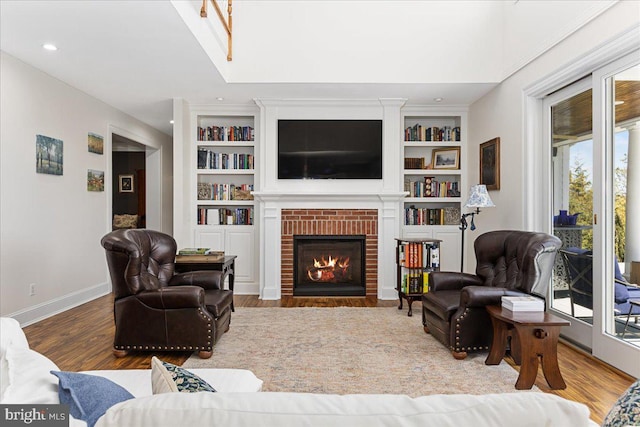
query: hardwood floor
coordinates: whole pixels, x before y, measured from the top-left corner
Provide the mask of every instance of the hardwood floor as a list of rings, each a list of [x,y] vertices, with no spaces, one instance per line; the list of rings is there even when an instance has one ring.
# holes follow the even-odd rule
[[[113,297],[108,295],[39,322],[23,328],[32,348],[45,355],[55,362],[61,370],[74,371],[108,369],[145,369],[150,367],[151,353],[131,353],[126,357],[118,359],[112,355],[112,341],[114,332],[113,317]],[[599,424],[615,401],[635,379],[620,372],[589,355],[561,341],[558,349],[560,369],[567,385],[566,390],[550,390],[540,369],[535,383],[542,391],[552,393],[587,405],[591,411],[591,418]],[[370,307],[382,306],[387,307],[397,307],[397,301],[379,301],[375,298],[284,298],[278,301],[263,301],[254,296],[241,296],[234,296],[235,307],[335,307],[339,306]],[[153,353],[164,360],[179,365],[185,362],[191,353],[175,352]],[[508,358],[508,363],[518,369]]]

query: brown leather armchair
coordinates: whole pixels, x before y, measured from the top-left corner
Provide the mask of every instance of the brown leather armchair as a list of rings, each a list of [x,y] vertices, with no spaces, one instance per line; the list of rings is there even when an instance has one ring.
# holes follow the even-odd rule
[[[124,229],[114,231],[104,236],[100,242],[105,249],[115,298],[114,303],[115,335],[113,353],[118,357],[123,357],[131,350],[154,351],[198,351],[201,358],[211,357],[213,345],[229,328],[233,296],[231,291],[222,289],[220,271],[197,271],[175,274],[174,265],[177,248],[175,240],[167,234],[145,229]]]
[[[429,277],[430,291],[422,297],[424,330],[450,348],[455,359],[464,359],[469,351],[481,351],[488,350],[492,340],[493,332],[490,318],[485,308],[488,305],[500,305],[502,295],[519,296],[530,294],[546,299],[556,254],[562,243],[557,237],[543,233],[520,231],[493,231],[480,235],[475,241],[474,246],[477,263],[475,275],[455,272],[432,272]]]

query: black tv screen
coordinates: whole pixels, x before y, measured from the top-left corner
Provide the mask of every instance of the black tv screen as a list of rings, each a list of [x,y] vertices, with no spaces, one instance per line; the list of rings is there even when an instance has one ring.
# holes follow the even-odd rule
[[[382,120],[278,120],[278,179],[382,179]]]

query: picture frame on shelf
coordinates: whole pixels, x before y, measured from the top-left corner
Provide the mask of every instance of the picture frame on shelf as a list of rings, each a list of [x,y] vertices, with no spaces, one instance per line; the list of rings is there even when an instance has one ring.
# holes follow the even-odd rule
[[[133,193],[134,191],[134,176],[132,175],[119,175],[119,192],[122,193]]]
[[[484,184],[488,190],[500,190],[500,138],[496,137],[480,145],[480,184]]]
[[[445,149],[434,149],[432,152],[432,161],[431,163],[432,169],[460,169],[460,148],[447,148]]]

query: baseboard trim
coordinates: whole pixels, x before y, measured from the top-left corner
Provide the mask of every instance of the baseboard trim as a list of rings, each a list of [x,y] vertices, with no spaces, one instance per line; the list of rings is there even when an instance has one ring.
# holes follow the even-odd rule
[[[393,300],[398,299],[398,290],[394,289],[383,288],[378,290],[378,299],[381,300]]]
[[[111,289],[109,283],[105,282],[93,287],[74,292],[58,298],[12,313],[7,316],[16,319],[20,324],[23,327],[33,324],[50,317],[110,293]]]
[[[259,295],[259,285],[256,283],[242,283],[234,282],[234,294],[241,295]]]

